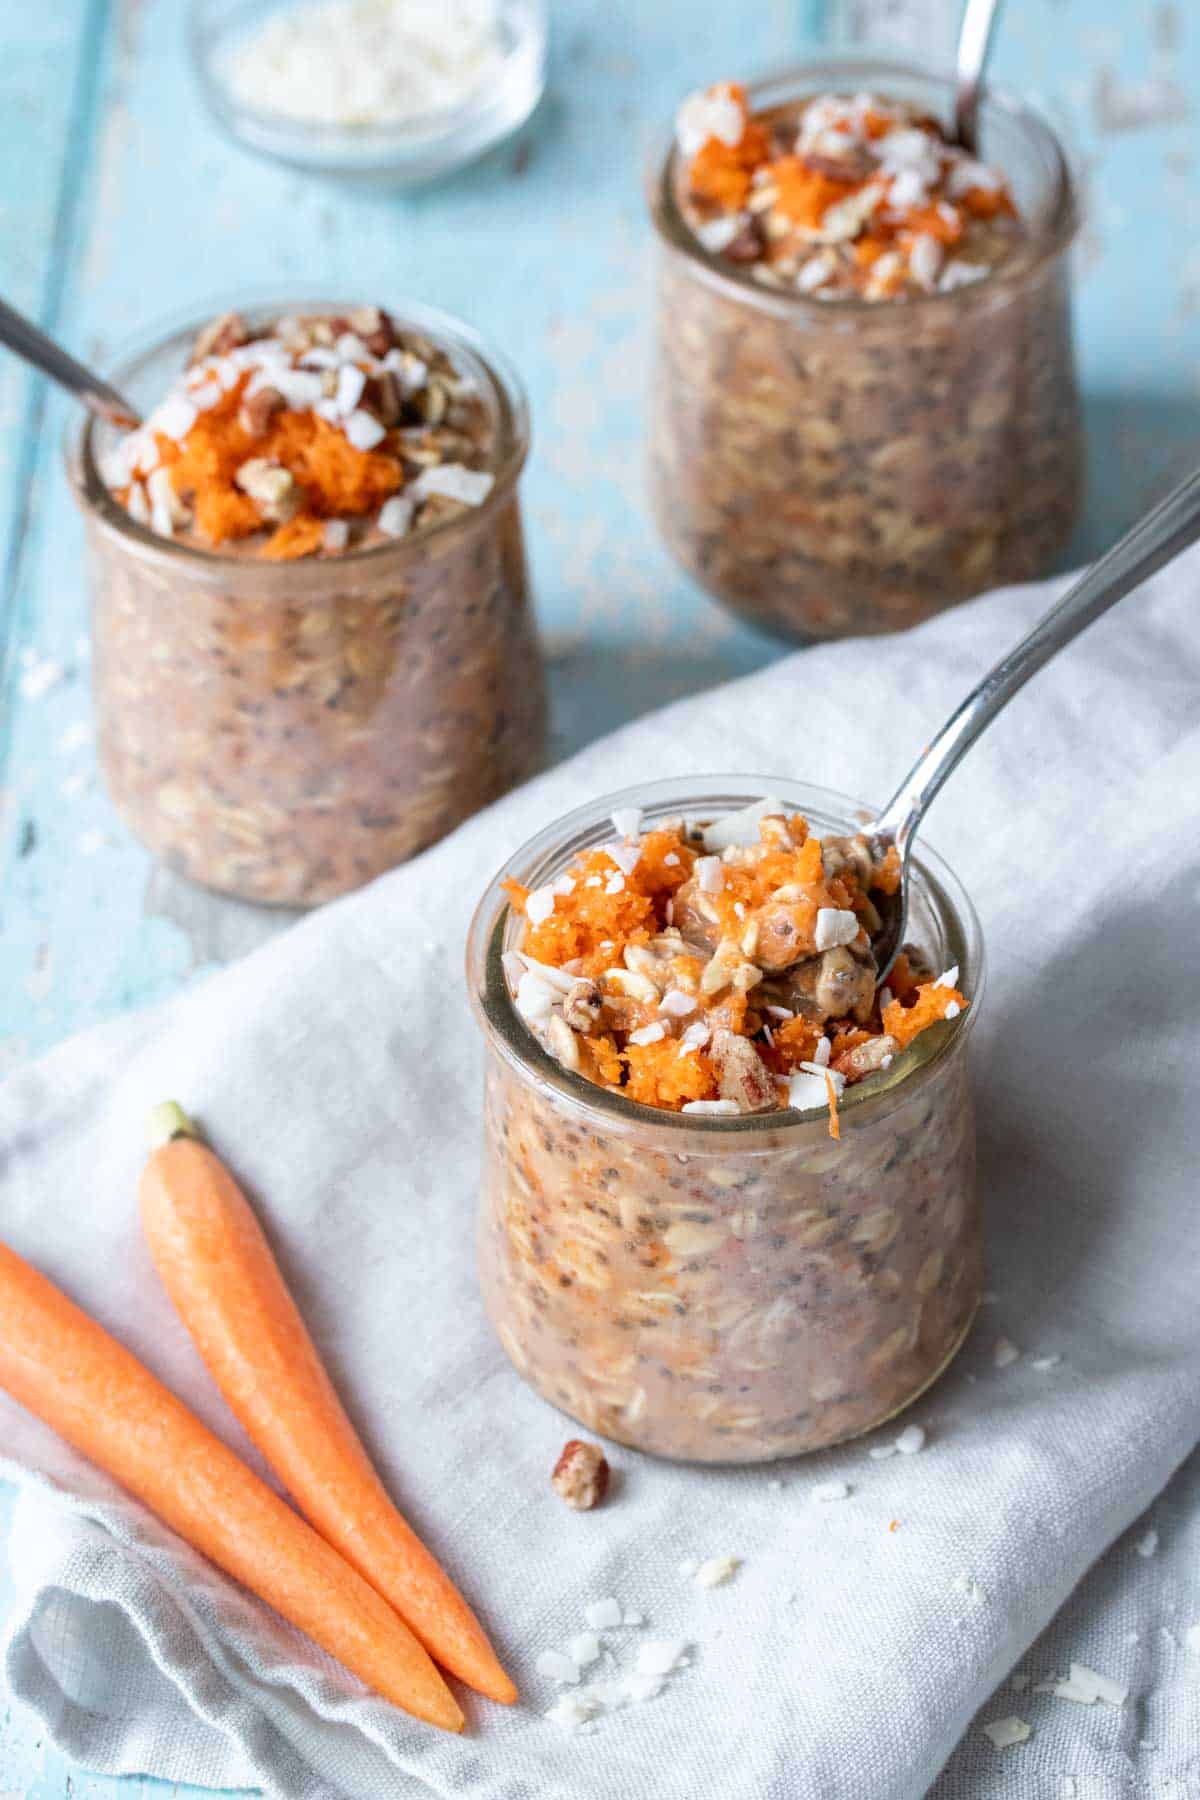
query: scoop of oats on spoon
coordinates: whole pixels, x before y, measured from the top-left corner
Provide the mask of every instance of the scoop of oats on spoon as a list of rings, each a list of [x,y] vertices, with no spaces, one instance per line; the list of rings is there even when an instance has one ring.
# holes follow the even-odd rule
[[[892,897],[875,897],[882,924],[871,936],[878,983],[884,983],[904,940],[909,894],[909,861],[912,845],[927,808],[968,749],[1027,681],[1083,630],[1200,536],[1200,471],[1182,483],[1082,576],[1018,645],[981,679],[932,739],[880,814],[860,834],[877,861],[894,845],[901,862],[901,882]]]

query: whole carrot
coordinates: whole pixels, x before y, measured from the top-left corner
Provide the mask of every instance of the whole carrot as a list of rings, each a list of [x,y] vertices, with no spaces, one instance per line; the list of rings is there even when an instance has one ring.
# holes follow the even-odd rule
[[[451,1731],[462,1730],[463,1715],[425,1650],[375,1590],[125,1348],[9,1247],[0,1243],[0,1386],[144,1503],[176,1532],[304,1632],[385,1698],[420,1718]]]
[[[336,1394],[252,1209],[227,1167],[197,1137],[195,1126],[173,1102],[155,1112],[150,1134],[156,1139],[139,1188],[143,1227],[155,1265],[179,1314],[231,1409],[310,1522],[395,1608],[437,1661],[482,1694],[507,1704],[516,1699],[516,1689],[500,1664],[479,1622],[445,1572],[395,1508]]]

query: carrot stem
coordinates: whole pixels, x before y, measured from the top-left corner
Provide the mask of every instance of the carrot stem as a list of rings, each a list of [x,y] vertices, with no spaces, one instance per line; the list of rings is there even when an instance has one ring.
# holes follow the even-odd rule
[[[147,1126],[147,1146],[152,1150],[177,1138],[184,1137],[199,1139],[201,1135],[198,1127],[176,1102],[168,1101],[155,1106],[148,1117]]]

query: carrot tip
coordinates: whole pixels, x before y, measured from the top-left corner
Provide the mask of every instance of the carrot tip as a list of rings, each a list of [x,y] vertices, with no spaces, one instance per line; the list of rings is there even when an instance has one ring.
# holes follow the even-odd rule
[[[155,1106],[148,1116],[146,1129],[149,1149],[154,1150],[178,1137],[199,1138],[201,1134],[196,1124],[175,1101],[168,1101]]]

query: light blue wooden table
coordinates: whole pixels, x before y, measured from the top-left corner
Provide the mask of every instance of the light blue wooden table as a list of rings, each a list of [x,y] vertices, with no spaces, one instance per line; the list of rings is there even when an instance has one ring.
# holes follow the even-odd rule
[[[732,623],[677,572],[655,540],[642,494],[640,420],[650,249],[641,198],[642,170],[681,92],[704,81],[777,63],[826,38],[883,40],[943,60],[954,36],[955,0],[773,0],[712,10],[673,0],[554,0],[552,73],[547,101],[523,136],[451,182],[409,197],[349,193],[248,158],[224,142],[203,115],[184,63],[183,0],[15,0],[0,12],[0,291],[88,356],[100,357],[162,316],[256,287],[299,285],[382,300],[409,293],[460,314],[501,344],[522,369],[532,397],[536,449],[524,489],[539,610],[552,661],[554,753],[562,754],[651,705],[762,665],[779,647]],[[60,469],[65,404],[0,356],[0,1072],[89,1023],[167,994],[262,941],[279,919],[201,894],[156,868],[126,833],[97,784],[88,723],[88,661],[80,534]],[[1066,136],[1086,180],[1090,214],[1079,257],[1079,326],[1092,455],[1088,507],[1074,552],[1081,559],[1106,543],[1200,453],[1200,188],[1194,97],[1200,96],[1200,18],[1152,0],[1009,0],[997,76],[1036,98]],[[164,1792],[155,1782],[114,1783],[68,1767],[0,1697],[0,1800]],[[19,677],[33,658],[62,672],[39,697],[23,696]]]

